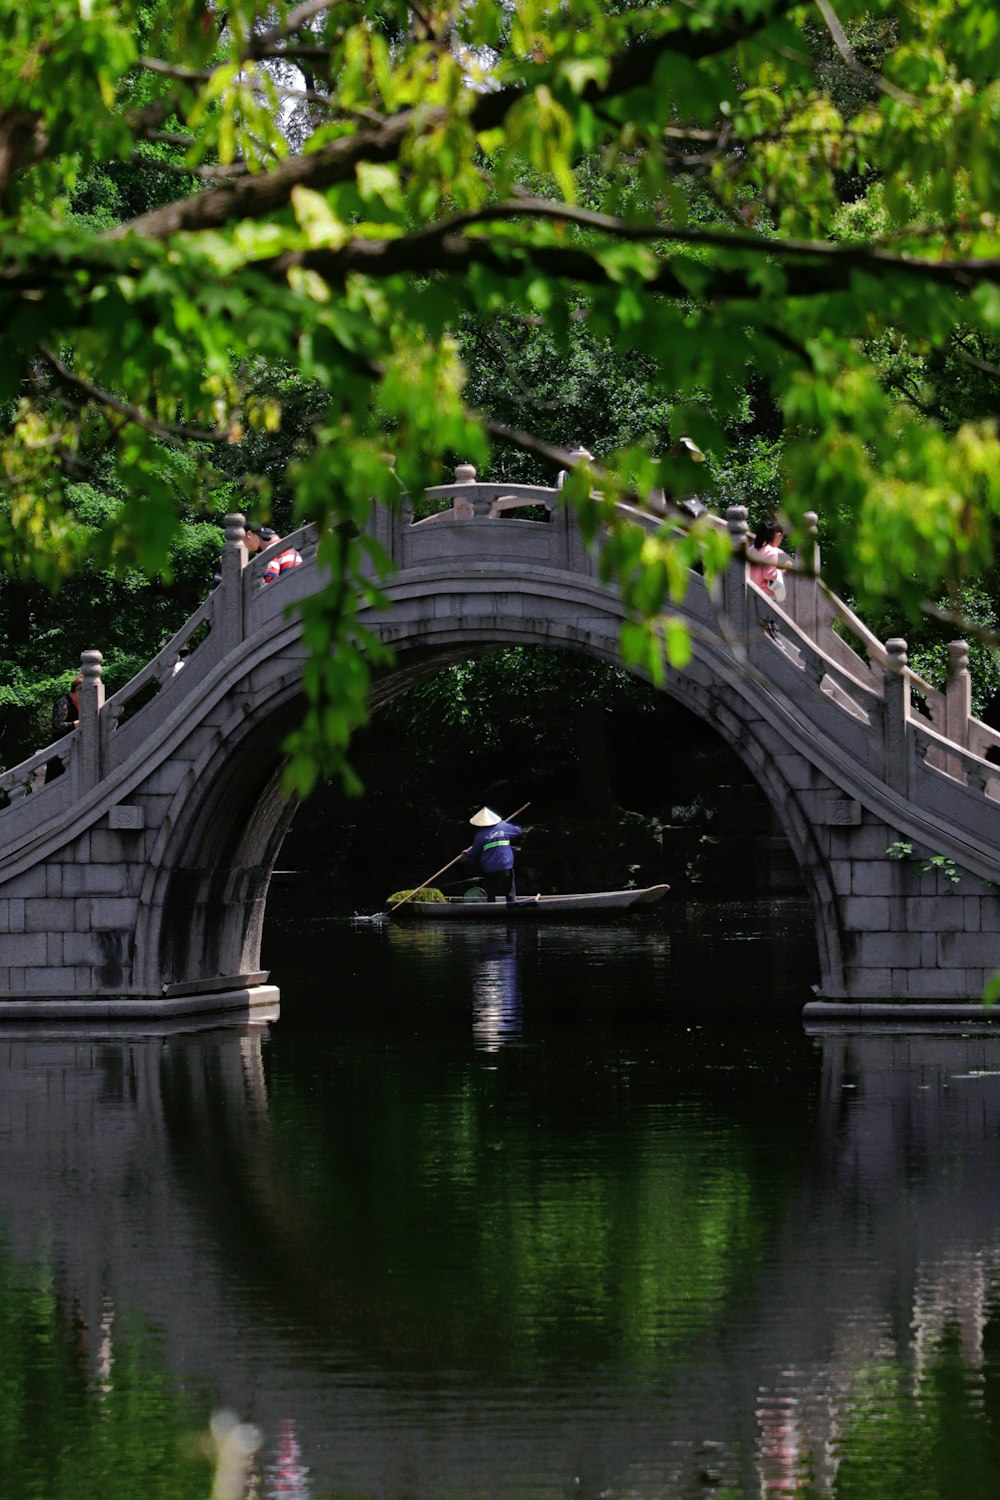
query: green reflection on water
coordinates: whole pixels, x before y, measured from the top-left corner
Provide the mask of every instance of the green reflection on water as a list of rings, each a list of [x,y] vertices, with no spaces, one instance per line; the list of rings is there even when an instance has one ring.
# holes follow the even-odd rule
[[[838,1461],[834,1494],[837,1500],[869,1500],[877,1495],[892,1500],[950,1500],[953,1496],[995,1496],[1000,1465],[1000,1431],[996,1422],[1000,1405],[1000,1370],[994,1363],[975,1370],[964,1357],[958,1328],[950,1328],[935,1346],[921,1372],[898,1362],[868,1364],[856,1374],[841,1419],[835,1450]]]
[[[138,1496],[178,1500],[204,1500],[212,1488],[212,1462],[194,1435],[205,1423],[208,1408],[177,1387],[165,1373],[158,1344],[146,1329],[119,1326],[110,1305],[104,1305],[97,1326],[87,1327],[78,1309],[68,1307],[57,1291],[52,1267],[42,1263],[27,1269],[0,1248],[0,1492],[6,1500],[100,1497],[104,1500],[137,1500]]]
[[[796,1181],[795,1143],[769,1140],[765,1149],[741,1123],[691,1099],[632,1098],[615,1068],[601,1069],[585,1087],[572,1064],[551,1070],[543,1119],[508,1077],[411,1047],[403,1059],[388,1046],[360,1050],[354,1037],[322,1077],[283,1050],[283,1066],[271,1068],[270,1123],[278,1160],[272,1165],[300,1216],[299,1241],[348,1287],[365,1288],[367,1303],[396,1313],[380,1357],[391,1363],[420,1358],[480,1372],[603,1365],[647,1373],[686,1359],[700,1329],[721,1329],[747,1289],[781,1215],[780,1200]],[[345,1309],[337,1304],[338,1328],[345,1332]]]

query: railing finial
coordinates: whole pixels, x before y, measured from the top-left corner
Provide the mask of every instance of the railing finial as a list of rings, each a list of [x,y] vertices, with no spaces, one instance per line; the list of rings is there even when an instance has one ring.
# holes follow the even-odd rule
[[[905,639],[896,637],[886,641],[887,661],[887,670],[889,674],[901,677],[908,665],[908,644]]]
[[[730,536],[734,552],[741,552],[745,547],[748,534],[748,512],[746,507],[741,505],[735,505],[727,508],[726,515],[726,523]]]
[[[969,645],[966,640],[956,640],[948,643],[948,677],[950,681],[962,673],[968,673],[970,668]]]
[[[475,466],[469,463],[463,463],[456,466],[455,471],[455,483],[460,484],[471,484],[476,481],[477,473]]]

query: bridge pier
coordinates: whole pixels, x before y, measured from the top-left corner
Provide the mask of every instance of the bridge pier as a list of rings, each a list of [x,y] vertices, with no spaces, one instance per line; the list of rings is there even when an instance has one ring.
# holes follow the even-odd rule
[[[818,849],[827,862],[835,892],[834,908],[828,919],[838,924],[842,962],[842,981],[831,978],[819,991],[823,999],[864,1001],[886,1000],[921,1003],[931,1000],[974,1000],[981,995],[1000,964],[1000,891],[941,856],[922,851],[879,818],[858,808],[855,825],[832,823],[814,830]]]

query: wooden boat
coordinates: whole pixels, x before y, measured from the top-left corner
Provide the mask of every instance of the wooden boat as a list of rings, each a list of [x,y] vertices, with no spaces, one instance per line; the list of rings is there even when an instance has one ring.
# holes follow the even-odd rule
[[[669,890],[669,885],[661,884],[646,888],[521,898],[511,905],[501,898],[495,902],[454,897],[445,902],[424,902],[414,899],[391,909],[391,915],[400,919],[412,918],[425,921],[480,920],[504,921],[511,920],[541,920],[551,918],[599,918],[606,915],[625,913],[660,902]]]

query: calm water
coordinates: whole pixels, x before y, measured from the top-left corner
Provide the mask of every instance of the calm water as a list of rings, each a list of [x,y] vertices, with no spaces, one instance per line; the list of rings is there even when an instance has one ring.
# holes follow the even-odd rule
[[[65,1033],[0,1036],[0,1496],[207,1497],[211,1481],[202,1435],[213,1412],[226,1407],[262,1429],[258,1495],[383,1500],[637,1500],[667,1496],[992,1497],[1000,1463],[1000,1035],[807,1034],[799,1014],[815,972],[811,925],[801,905],[671,906],[650,921],[606,927],[428,928],[306,917],[313,893],[280,887],[271,899],[264,954],[284,992],[278,1023],[105,1040]]]

